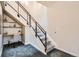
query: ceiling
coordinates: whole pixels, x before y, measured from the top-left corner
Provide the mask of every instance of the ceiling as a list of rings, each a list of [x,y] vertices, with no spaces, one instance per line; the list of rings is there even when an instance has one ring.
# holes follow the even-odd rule
[[[51,7],[56,1],[37,1],[47,7]]]

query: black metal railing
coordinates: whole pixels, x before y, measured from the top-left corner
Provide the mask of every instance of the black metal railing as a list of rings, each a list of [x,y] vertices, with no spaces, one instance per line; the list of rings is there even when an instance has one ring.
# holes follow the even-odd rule
[[[8,5],[9,6],[18,14],[26,21],[27,21],[26,18],[25,18],[19,13],[18,12],[18,11],[7,2],[4,3],[8,4],[6,6]]]
[[[21,18],[22,17],[26,22],[27,20],[27,26],[28,24],[30,28],[31,26],[34,31],[35,35],[35,36],[39,38],[41,42],[44,46],[45,48],[45,53],[47,50],[47,36],[46,32],[41,26],[31,15],[32,14],[28,14],[30,13],[17,1],[16,2],[19,6],[19,8],[20,6],[27,15],[28,16],[27,19],[23,17],[23,15],[19,13],[20,12],[22,11],[20,11],[18,12],[15,8],[11,6],[8,2],[4,2],[9,6],[16,12],[17,12],[17,15],[18,13]],[[41,32],[44,34],[44,38],[45,42],[43,42],[41,38],[38,34],[38,28],[40,31]],[[32,22],[33,22],[33,23],[32,24]],[[36,26],[33,26],[34,25]]]

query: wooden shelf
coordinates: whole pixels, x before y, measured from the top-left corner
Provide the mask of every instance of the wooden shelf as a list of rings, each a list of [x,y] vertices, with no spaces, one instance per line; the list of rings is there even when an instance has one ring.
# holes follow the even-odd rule
[[[3,36],[8,37],[13,37],[15,35],[7,35],[3,34]]]
[[[3,36],[7,37],[11,36],[11,37],[15,36],[13,34],[11,35],[7,35],[3,34]],[[24,35],[22,34],[18,34],[22,36]]]
[[[21,35],[23,35],[23,33],[18,34]]]
[[[23,28],[21,27],[2,27],[5,28]]]
[[[5,23],[17,23],[15,22],[2,22]]]

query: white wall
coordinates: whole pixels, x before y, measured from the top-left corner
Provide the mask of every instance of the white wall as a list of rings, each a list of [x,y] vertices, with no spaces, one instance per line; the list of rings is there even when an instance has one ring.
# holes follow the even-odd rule
[[[53,39],[54,37],[54,40],[58,46],[58,48],[67,52],[76,56],[79,56],[79,45],[78,47],[79,43],[79,2],[56,2],[50,7],[48,7],[48,32]]]

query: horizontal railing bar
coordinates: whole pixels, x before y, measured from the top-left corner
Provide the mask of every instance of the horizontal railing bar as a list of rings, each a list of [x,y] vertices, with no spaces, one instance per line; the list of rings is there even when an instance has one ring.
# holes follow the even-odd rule
[[[46,32],[39,24],[31,15],[32,20],[35,22],[37,22],[38,26],[44,34]],[[23,9],[24,10],[29,14],[29,13],[17,0],[16,3],[20,5]]]
[[[35,19],[31,16],[33,22],[36,22],[36,20],[33,20]]]
[[[46,32],[47,31],[43,31],[45,30],[41,27],[40,26],[37,22],[37,26],[43,33],[44,35]],[[36,22],[35,20],[34,22]],[[42,29],[41,30],[41,28],[42,28]]]
[[[37,22],[37,26],[45,35],[46,32]],[[36,22],[33,18],[32,20],[35,22]]]
[[[45,34],[46,32],[37,22],[37,25],[41,31]]]
[[[18,11],[17,11],[10,5],[7,1],[6,3],[14,10],[15,10],[15,12],[17,12],[18,13]],[[19,13],[19,15],[26,21],[27,21],[23,16]]]
[[[42,32],[45,33],[45,30],[37,23],[39,25],[37,25]],[[15,12],[19,13],[10,5],[10,4],[6,2],[11,8],[15,10]],[[20,13],[19,15],[26,21],[27,21]],[[35,22],[36,22],[33,18],[32,16],[32,20]]]
[[[19,5],[25,12],[29,14],[29,13],[18,1],[14,1],[18,4],[19,4]]]
[[[35,33],[35,30],[31,24],[33,30],[34,30]]]

